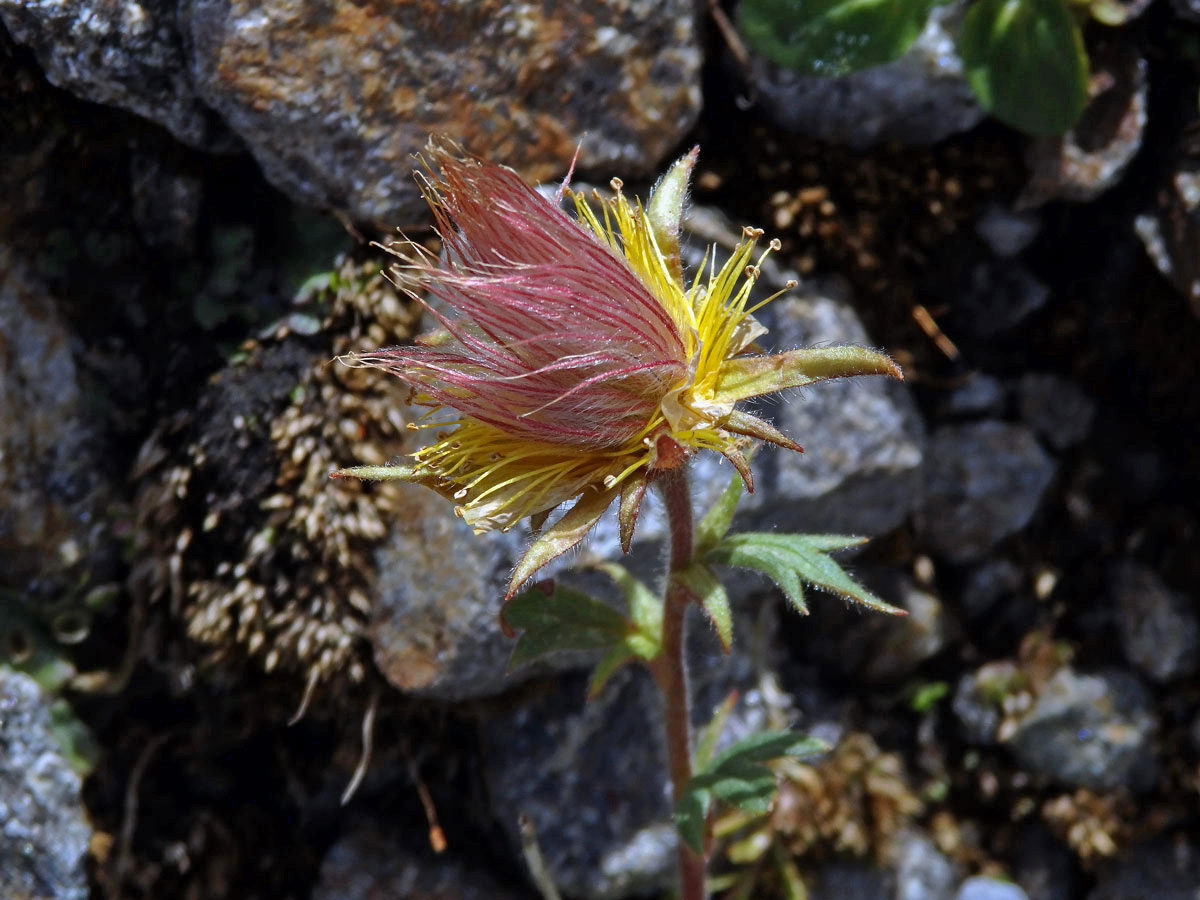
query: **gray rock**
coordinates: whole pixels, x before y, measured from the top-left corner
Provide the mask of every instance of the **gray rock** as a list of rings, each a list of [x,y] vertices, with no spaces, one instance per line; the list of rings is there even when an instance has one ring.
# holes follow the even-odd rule
[[[540,694],[516,708],[499,710],[484,721],[490,806],[515,848],[520,842],[516,817],[525,813],[535,830],[549,874],[565,895],[604,900],[665,890],[675,876],[676,850],[663,736],[661,700],[645,667],[635,666],[620,669],[597,697],[585,702],[586,677],[581,674],[559,676]],[[737,623],[743,639],[729,656],[724,655],[697,612],[690,616],[688,648],[693,698],[693,727],[706,725],[715,707],[736,687],[741,696],[722,736],[721,747],[768,726],[776,727],[790,700],[775,689],[773,679],[757,679],[761,662],[746,653],[754,646],[747,623]]]
[[[929,837],[915,830],[905,830],[895,837],[886,862],[895,879],[892,900],[951,900],[958,878],[955,866],[936,846]]]
[[[960,729],[968,742],[977,745],[989,745],[995,743],[1002,718],[1001,699],[1017,681],[1019,674],[1014,663],[1007,661],[997,661],[986,664],[976,671],[963,676],[959,682],[952,703],[952,710],[959,721]]]
[[[810,900],[879,900],[890,896],[891,879],[887,872],[862,862],[838,860],[826,863],[820,867],[815,876],[814,883],[809,893]]]
[[[321,865],[319,880],[313,890],[312,900],[375,900],[386,897],[413,900],[531,900],[536,896],[532,890],[518,891],[502,886],[484,869],[469,868],[453,855],[453,849],[441,856],[413,852],[412,836],[400,834],[381,823],[369,822],[353,827],[329,849]]]
[[[900,525],[920,503],[925,446],[924,426],[904,385],[886,378],[859,378],[820,383],[807,392],[786,394],[762,410],[780,429],[806,447],[803,454],[775,451],[763,452],[756,460],[758,489],[741,507],[750,525],[788,531],[880,535]],[[832,292],[813,291],[805,296],[781,299],[767,308],[763,320],[772,330],[765,340],[778,349],[835,344],[870,344],[858,316]]]
[[[301,202],[342,210],[358,219],[393,225],[425,220],[428,211],[411,176],[411,154],[423,148],[430,133],[445,133],[497,161],[514,164],[532,181],[561,176],[584,134],[580,163],[605,175],[648,176],[693,124],[700,110],[699,52],[694,5],[687,0],[584,3],[545,6],[508,0],[460,0],[426,6],[322,3],[317,0],[231,5],[223,0],[186,0],[179,16],[190,49],[189,70],[199,93],[244,140],[270,181]]]
[[[1180,17],[1193,22],[1200,22],[1200,0],[1171,0],[1171,4],[1172,8]]]
[[[955,299],[952,316],[955,327],[968,335],[983,339],[990,339],[1010,332],[1045,305],[1050,295],[1050,288],[1032,273],[1021,260],[987,259],[970,266],[963,289]]]
[[[1038,824],[1021,829],[1014,866],[1016,879],[1031,900],[1071,900],[1079,895],[1077,884],[1079,880],[1075,857],[1071,850],[1054,836],[1046,826]]]
[[[898,683],[913,673],[921,663],[934,656],[945,647],[947,640],[947,624],[944,608],[940,598],[919,588],[907,577],[891,579],[880,595],[890,602],[906,610],[909,614],[903,617],[883,616],[871,616],[868,627],[876,635],[869,639],[871,649],[861,671],[861,677],[869,681]],[[857,629],[860,640],[865,639],[861,629]]]
[[[1200,851],[1192,842],[1184,840],[1180,839],[1173,842],[1162,840],[1132,848],[1122,861],[1104,870],[1098,878],[1097,885],[1086,900],[1195,900],[1200,879]]]
[[[0,586],[9,586],[48,615],[74,601],[81,584],[93,587],[116,575],[116,544],[107,521],[107,510],[117,495],[107,470],[107,442],[90,384],[77,365],[70,334],[47,287],[8,248],[0,245],[0,560]]]
[[[1002,558],[987,561],[973,569],[968,573],[963,585],[960,596],[964,611],[969,619],[978,619],[987,614],[1001,598],[1012,595],[1020,588],[1024,580],[1023,572],[1010,560]]]
[[[925,502],[917,518],[920,534],[938,554],[957,564],[981,559],[995,544],[1024,527],[1031,519],[1054,474],[1054,464],[1027,428],[993,421],[943,426],[934,433],[930,449]]]
[[[409,498],[406,518],[393,523],[388,537],[376,551],[377,581],[368,631],[377,665],[392,684],[403,690],[439,699],[456,700],[499,693],[513,682],[504,675],[513,642],[501,633],[498,618],[509,572],[519,556],[524,537],[515,531],[477,536],[438,494],[417,485],[402,487]]]
[[[998,378],[980,373],[974,373],[961,385],[953,390],[945,404],[946,414],[953,416],[996,416],[1003,413],[1006,400],[1006,392],[1003,384]]]
[[[1144,689],[1133,677],[1118,671],[1095,675],[1082,675],[1065,666],[1053,675],[1041,689],[1031,710],[1021,718],[1009,742],[1020,763],[1034,774],[1069,787],[1104,789],[1122,787],[1142,791],[1154,783],[1158,768],[1153,744],[1158,723]]]
[[[952,134],[970,129],[984,117],[965,81],[962,63],[955,49],[955,35],[966,4],[957,2],[934,9],[924,30],[905,56],[891,63],[836,77],[802,75],[756,57],[752,59],[752,75],[759,103],[773,120],[785,129],[862,149],[885,140],[914,145],[932,144]]]
[[[979,876],[966,879],[955,896],[955,900],[1028,900],[1027,895],[1018,885],[997,879]]]
[[[619,671],[597,698],[585,703],[585,677],[560,676],[545,694],[484,722],[489,802],[515,849],[520,846],[517,816],[526,815],[536,832],[550,876],[565,894],[589,898],[614,898],[665,888],[674,872],[676,840],[670,820],[670,792],[662,734],[660,700],[647,671],[640,667]]]
[[[1156,682],[1167,682],[1196,672],[1196,654],[1200,628],[1194,604],[1191,599],[1167,587],[1155,572],[1128,559],[1114,568],[1111,582],[1116,601],[1118,633],[1125,656]]]
[[[1019,409],[1022,420],[1033,429],[1056,450],[1063,451],[1083,441],[1089,433],[1095,411],[1095,402],[1074,381],[1049,373],[1031,373],[1022,376],[1018,385]]]
[[[162,0],[127,0],[69,3],[58,0],[0,0],[0,18],[17,41],[31,47],[51,82],[87,100],[128,110],[164,125],[177,139],[195,147],[232,147],[229,135],[198,97],[186,67],[183,42],[176,29],[176,4]]]
[[[0,667],[0,758],[0,895],[9,900],[86,900],[90,890],[84,864],[91,833],[81,796],[81,781],[64,757],[53,734],[48,697],[29,676]]]
[[[1015,257],[1023,251],[1036,237],[1041,228],[1040,218],[1030,213],[1021,213],[998,206],[992,206],[975,222],[975,230],[997,257],[1007,259]]]

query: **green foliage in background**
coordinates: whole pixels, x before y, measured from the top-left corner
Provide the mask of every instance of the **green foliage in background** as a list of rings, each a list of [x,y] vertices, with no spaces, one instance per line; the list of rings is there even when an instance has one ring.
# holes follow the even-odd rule
[[[1118,24],[1105,0],[973,0],[966,12],[957,41],[969,85],[983,108],[1007,124],[1034,135],[1052,135],[1066,132],[1077,122],[1087,102],[1089,70],[1080,24],[1091,16],[1107,24]],[[897,59],[907,51],[919,35],[933,7],[945,0],[741,0],[738,17],[742,37],[756,52],[781,65],[811,75],[841,75]]]

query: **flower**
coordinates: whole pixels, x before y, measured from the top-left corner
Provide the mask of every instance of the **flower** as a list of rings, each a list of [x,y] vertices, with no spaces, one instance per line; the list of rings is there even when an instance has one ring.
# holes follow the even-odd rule
[[[559,191],[575,201],[575,220],[522,181],[513,170],[466,154],[448,142],[431,142],[420,181],[444,245],[440,260],[409,240],[386,247],[402,261],[393,270],[398,282],[425,289],[437,305],[412,292],[443,328],[422,343],[351,355],[343,361],[393,372],[413,387],[412,402],[432,409],[419,427],[439,429],[435,442],[413,453],[407,465],[340,469],[334,476],[397,478],[422,483],[457,501],[456,512],[479,532],[507,529],[526,517],[540,533],[517,566],[509,585],[509,596],[539,567],[577,544],[614,501],[619,501],[621,542],[627,552],[646,486],[705,448],[725,455],[754,490],[744,451],[753,438],[798,451],[802,449],[770,424],[735,407],[743,399],[828,378],[864,374],[902,375],[888,356],[860,347],[810,349],[763,356],[753,341],[765,332],[752,313],[774,297],[751,304],[750,297],[762,260],[779,242],[755,256],[761,231],[748,228],[729,258],[719,268],[711,251],[691,281],[685,281],[678,237],[687,185],[699,148],[680,159],[655,187],[645,208],[625,197],[620,180],[612,180],[613,197],[588,199],[564,186]],[[573,499],[575,503],[556,523],[541,532],[551,510]],[[450,420],[429,421],[440,410],[450,411]]]

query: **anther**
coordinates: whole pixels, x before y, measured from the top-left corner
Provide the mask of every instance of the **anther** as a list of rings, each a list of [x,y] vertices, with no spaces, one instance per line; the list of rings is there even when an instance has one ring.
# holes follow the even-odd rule
[[[610,185],[613,191],[619,194],[623,187],[623,181],[619,178],[615,177],[610,180]]]

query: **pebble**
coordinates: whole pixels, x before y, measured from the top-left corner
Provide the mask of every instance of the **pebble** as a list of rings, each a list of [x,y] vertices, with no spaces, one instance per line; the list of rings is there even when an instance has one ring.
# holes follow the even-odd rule
[[[972,373],[963,384],[957,387],[949,394],[944,407],[947,415],[957,417],[997,416],[1003,413],[1006,401],[1006,392],[1004,384],[996,377],[980,373]]]
[[[958,877],[954,863],[942,853],[928,836],[914,829],[908,829],[895,836],[886,860],[888,868],[894,875],[895,883],[890,900],[952,900]]]
[[[0,666],[0,801],[0,895],[7,900],[85,900],[90,895],[85,860],[92,832],[81,795],[81,780],[65,758],[54,735],[50,711],[50,698],[31,677]]]
[[[1200,879],[1200,849],[1180,836],[1176,841],[1162,839],[1132,848],[1119,862],[1103,870],[1097,880],[1097,885],[1088,896],[1086,900],[1133,900],[1143,898],[1155,900],[1195,900]]]
[[[1025,892],[1016,884],[998,879],[980,876],[969,878],[962,884],[953,900],[1030,900]]]
[[[1158,724],[1145,689],[1131,676],[1118,670],[1085,676],[1066,666],[1055,673],[1041,689],[1031,709],[1019,721],[1009,743],[1022,766],[1034,774],[1065,786],[1105,790],[1122,787],[1135,791],[1143,790],[1153,784],[1158,770],[1154,742]]]
[[[957,564],[981,560],[994,545],[1028,525],[1053,477],[1055,466],[1027,427],[989,420],[975,423],[942,426],[933,434],[929,454],[925,501],[918,515],[918,531],[936,553]]]
[[[1081,443],[1090,431],[1095,412],[1095,402],[1072,380],[1050,373],[1029,373],[1022,376],[1018,384],[1018,404],[1022,420],[1053,448],[1061,452]]]
[[[1153,570],[1127,559],[1114,567],[1111,582],[1116,604],[1116,619],[1120,642],[1126,657],[1154,681],[1164,683],[1193,674],[1196,670],[1197,645],[1200,641],[1200,626],[1194,604],[1190,598],[1167,587]]]
[[[352,826],[328,851],[321,865],[319,879],[312,893],[312,900],[376,900],[387,897],[414,900],[527,900],[532,894],[503,886],[484,868],[469,868],[451,851],[439,856],[415,851],[411,835],[401,835],[384,823],[370,822]]]

